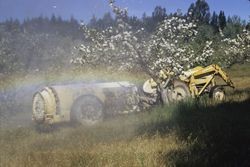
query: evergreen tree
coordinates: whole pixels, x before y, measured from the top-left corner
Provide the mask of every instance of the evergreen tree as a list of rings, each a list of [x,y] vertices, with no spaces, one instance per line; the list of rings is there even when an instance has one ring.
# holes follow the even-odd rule
[[[130,18],[129,16],[129,24],[131,25],[134,30],[136,30],[142,27],[141,21],[135,16],[131,16]]]
[[[238,16],[231,16],[233,17],[228,17],[228,21],[226,27],[225,27],[223,32],[225,36],[226,37],[231,38],[235,38],[237,34],[241,33],[242,29],[243,31],[244,26],[243,26],[241,18]]]
[[[191,3],[190,7],[188,9],[188,16],[191,16],[192,18],[193,14],[195,7],[194,3]]]
[[[111,13],[109,12],[107,13],[105,13],[103,17],[103,18],[98,20],[97,23],[98,26],[97,27],[101,29],[106,29],[107,27],[114,26],[115,22],[115,21],[111,15]]]
[[[143,15],[142,19],[143,23],[142,23],[148,32],[153,32],[156,28],[158,24],[162,22],[165,18],[167,16],[166,9],[160,6],[156,6],[153,12],[152,11],[152,16],[147,17],[145,13]]]
[[[142,16],[142,19],[143,23],[145,19],[146,21],[147,16],[145,12],[144,12]]]
[[[232,19],[231,16],[228,16],[227,21],[227,23],[231,24],[232,23]]]
[[[53,25],[54,23],[55,25],[57,20],[55,14],[52,14],[50,21],[52,24]]]
[[[208,24],[210,19],[210,9],[208,3],[204,0],[197,0],[195,4],[193,2],[190,6],[188,10],[188,14],[191,18],[200,22],[201,24],[204,23]]]
[[[219,19],[219,26],[221,29],[222,31],[226,26],[226,18],[224,12],[225,11],[220,11],[218,19]]]
[[[105,24],[110,26],[113,25],[114,21],[114,20],[111,15],[111,13],[107,12],[109,13],[105,13],[103,17],[103,21]]]
[[[146,15],[146,13],[143,13],[142,18],[142,24],[144,28],[145,28],[147,32],[153,32],[156,26],[155,27],[153,21],[152,17]]]
[[[214,13],[213,11],[213,13],[210,24],[211,24],[212,27],[217,31],[218,31],[218,24],[219,26],[218,20],[218,16],[215,11]]]
[[[14,20],[11,18],[5,22],[5,25],[6,31],[10,32],[15,33],[19,32],[21,29],[21,25],[19,21],[19,20],[16,19]]]
[[[152,14],[152,18],[156,24],[157,23],[162,22],[167,15],[166,13],[166,9],[161,7],[162,6],[156,6]]]
[[[247,30],[250,30],[250,17],[249,15],[249,20],[246,27]]]
[[[78,22],[72,15],[70,19],[70,24],[73,25],[78,25]]]
[[[90,20],[89,25],[89,26],[95,28],[97,27],[97,19],[95,15],[94,14]]]

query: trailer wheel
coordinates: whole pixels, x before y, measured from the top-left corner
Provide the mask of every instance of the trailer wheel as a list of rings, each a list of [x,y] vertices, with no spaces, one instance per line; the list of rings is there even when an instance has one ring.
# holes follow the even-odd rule
[[[84,96],[79,98],[75,101],[75,102],[72,108],[71,115],[71,120],[75,121],[84,125],[93,125],[103,120],[103,106],[101,102],[97,97],[93,96]]]
[[[210,98],[212,98],[216,101],[223,101],[225,98],[225,93],[222,87],[216,86],[212,88],[210,94]]]
[[[170,101],[175,102],[173,101],[177,101],[177,102],[187,98],[191,96],[191,94],[189,88],[185,82],[177,80],[175,80],[173,84],[173,90],[172,90],[170,95],[169,97]]]

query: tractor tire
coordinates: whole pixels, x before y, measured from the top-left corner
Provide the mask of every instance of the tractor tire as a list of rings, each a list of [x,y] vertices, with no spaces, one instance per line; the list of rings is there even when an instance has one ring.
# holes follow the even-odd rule
[[[215,86],[211,89],[209,97],[212,98],[216,101],[223,101],[225,98],[225,92],[222,87],[218,86]]]
[[[174,80],[173,85],[173,90],[169,92],[171,92],[168,97],[169,97],[169,101],[174,102],[178,102],[183,100],[191,96],[191,94],[188,86],[185,82],[178,80]]]
[[[72,107],[71,116],[71,120],[75,122],[79,123],[83,125],[93,125],[103,120],[103,105],[102,103],[97,97],[93,96],[84,96],[77,99]]]

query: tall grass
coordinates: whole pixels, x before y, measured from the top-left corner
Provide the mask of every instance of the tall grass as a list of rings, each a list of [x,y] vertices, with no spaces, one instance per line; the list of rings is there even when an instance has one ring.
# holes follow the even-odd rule
[[[245,166],[249,165],[250,145],[250,124],[249,119],[250,113],[249,109],[250,105],[249,96],[242,96],[242,98],[234,101],[230,99],[223,103],[216,103],[207,99],[193,100],[183,102],[164,107],[160,107],[147,112],[114,117],[110,118],[99,124],[92,127],[88,127],[66,124],[57,127],[48,133],[40,132],[35,129],[33,125],[23,128],[5,129],[1,131],[0,148],[0,166],[174,166],[234,166]]]
[[[199,99],[188,100],[180,103],[162,107],[155,108],[144,112],[106,118],[103,122],[91,127],[86,127],[77,125],[65,124],[57,125],[48,132],[39,132],[31,122],[26,121],[30,119],[30,109],[23,113],[19,113],[12,121],[14,125],[21,117],[25,117],[25,122],[26,126],[12,126],[12,122],[0,128],[0,166],[26,167],[55,166],[129,166],[208,166],[250,166],[250,104],[250,85],[249,80],[241,80],[238,84],[240,89],[228,92],[228,97],[223,103],[217,103],[204,97]],[[233,80],[243,76],[237,76],[232,69]],[[244,76],[249,78],[250,74]]]

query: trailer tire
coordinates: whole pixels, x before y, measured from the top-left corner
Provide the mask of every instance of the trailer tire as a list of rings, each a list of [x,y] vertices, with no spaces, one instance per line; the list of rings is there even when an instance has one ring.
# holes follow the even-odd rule
[[[75,122],[79,123],[83,125],[93,125],[103,120],[103,105],[102,103],[97,97],[93,96],[82,96],[75,101],[72,107],[71,116],[71,120]]]

